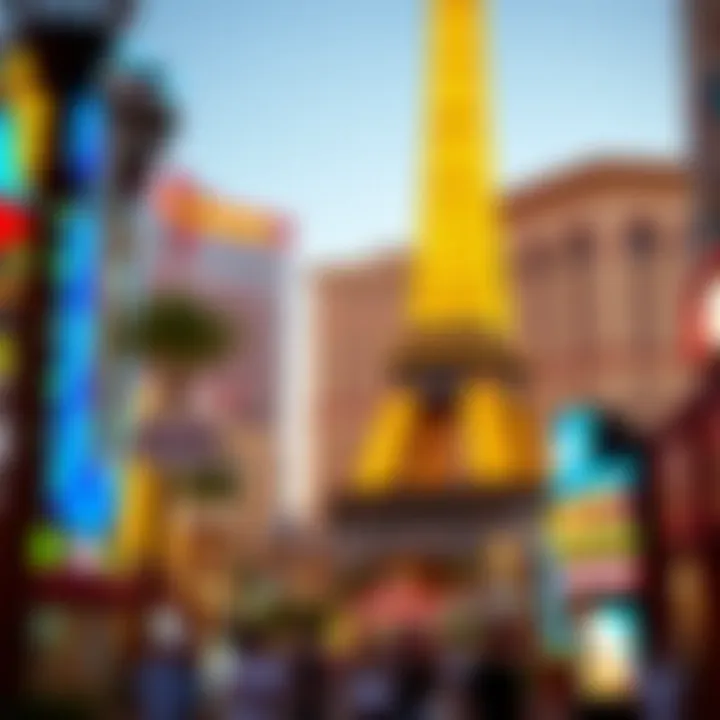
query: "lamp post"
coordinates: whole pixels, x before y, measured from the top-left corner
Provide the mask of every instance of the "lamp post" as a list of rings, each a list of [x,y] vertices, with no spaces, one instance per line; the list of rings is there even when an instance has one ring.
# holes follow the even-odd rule
[[[43,0],[4,0],[12,46],[17,47],[36,72],[26,80],[31,86],[14,109],[22,127],[23,143],[31,150],[43,148],[43,155],[24,165],[26,179],[22,202],[32,226],[27,244],[32,253],[16,315],[17,373],[13,380],[9,420],[16,430],[16,445],[2,472],[7,484],[1,522],[3,532],[0,562],[0,694],[5,707],[19,695],[23,681],[26,621],[32,599],[32,583],[25,550],[30,526],[38,510],[40,491],[48,450],[43,439],[46,412],[49,317],[55,288],[50,269],[61,238],[60,212],[94,187],[105,182],[94,173],[79,173],[69,166],[66,141],[74,95],[90,82],[110,50],[114,37],[129,19],[132,3],[128,0],[66,0],[60,3]]]

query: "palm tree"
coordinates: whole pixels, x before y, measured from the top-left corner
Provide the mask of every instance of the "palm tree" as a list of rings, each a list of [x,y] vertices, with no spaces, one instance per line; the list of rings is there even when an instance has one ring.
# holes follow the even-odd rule
[[[212,366],[226,357],[237,341],[237,331],[226,318],[191,294],[174,291],[154,295],[138,307],[121,327],[120,345],[153,370],[156,381],[160,383],[163,409],[172,410],[185,403],[187,390],[194,376],[200,371]]]
[[[157,403],[151,410],[150,419],[182,417],[188,409],[189,392],[199,374],[224,360],[236,346],[239,334],[227,318],[192,294],[175,290],[154,295],[142,302],[119,324],[118,343],[123,350],[137,359],[151,372],[153,390],[158,391]],[[211,501],[225,501],[235,494],[237,487],[234,469],[225,457],[214,457],[203,467],[178,475],[177,471],[157,466],[153,474],[161,485],[152,495],[151,506],[141,513],[139,509],[127,508],[128,523],[141,514],[146,518],[145,524],[163,528],[159,534],[166,549],[174,549],[170,554],[163,553],[163,566],[175,559],[185,566],[192,543],[194,520],[188,524],[180,519],[196,518],[197,512]],[[150,526],[140,531],[143,538],[158,537]],[[142,561],[155,549],[144,545],[150,540],[143,540]],[[172,568],[157,568],[164,574]]]

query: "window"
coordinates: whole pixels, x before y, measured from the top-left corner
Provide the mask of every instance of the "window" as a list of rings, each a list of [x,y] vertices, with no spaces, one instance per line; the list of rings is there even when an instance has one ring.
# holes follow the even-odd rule
[[[659,281],[657,274],[658,242],[658,234],[654,225],[646,220],[637,220],[631,223],[627,231],[627,242],[629,258],[629,301],[632,342],[643,348],[651,348],[657,339],[657,325],[656,318],[658,303],[657,293]]]
[[[552,317],[552,276],[553,266],[552,257],[548,249],[533,240],[531,246],[519,256],[516,265],[517,286],[519,290],[524,331],[531,349],[538,349],[547,339],[547,330]]]
[[[574,229],[569,235],[565,249],[566,287],[568,293],[566,309],[568,341],[573,354],[585,354],[593,351],[596,329],[595,280],[595,243],[593,235],[589,229],[583,227]]]
[[[655,229],[653,225],[646,221],[640,221],[632,224],[629,229],[628,238],[631,253],[633,258],[639,262],[643,262],[652,258],[655,253],[657,242],[657,237]]]

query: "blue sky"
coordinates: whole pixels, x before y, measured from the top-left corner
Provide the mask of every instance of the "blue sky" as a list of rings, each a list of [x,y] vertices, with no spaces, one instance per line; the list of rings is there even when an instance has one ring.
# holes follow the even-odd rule
[[[131,43],[143,54],[161,62],[185,117],[172,151],[173,162],[191,170],[223,194],[280,207],[294,214],[300,226],[303,255],[312,261],[352,255],[403,239],[412,231],[420,81],[423,0],[145,0]],[[496,0],[492,3],[496,112],[502,182],[514,182],[575,158],[606,152],[675,155],[684,147],[681,86],[679,0]]]

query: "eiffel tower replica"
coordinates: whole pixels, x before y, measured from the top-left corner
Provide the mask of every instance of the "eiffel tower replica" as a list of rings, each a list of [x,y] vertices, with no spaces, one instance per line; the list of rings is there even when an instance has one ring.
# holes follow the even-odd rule
[[[421,170],[419,221],[412,251],[405,334],[388,368],[388,385],[342,494],[332,499],[330,512],[337,571],[379,572],[384,568],[475,558],[492,532],[515,535],[528,547],[533,545],[544,468],[539,429],[524,391],[523,365],[513,346],[511,297],[504,263],[499,198],[494,180],[490,121],[486,8],[480,0],[429,0],[429,41],[425,99],[424,164]]]

